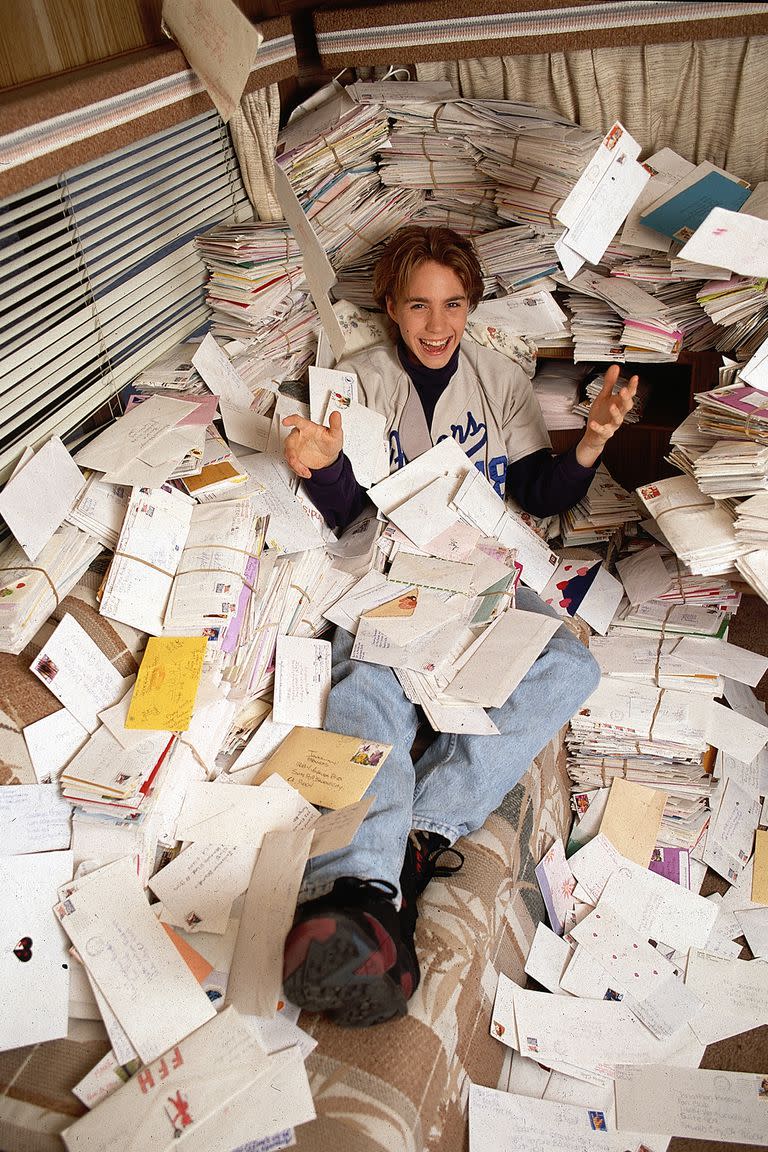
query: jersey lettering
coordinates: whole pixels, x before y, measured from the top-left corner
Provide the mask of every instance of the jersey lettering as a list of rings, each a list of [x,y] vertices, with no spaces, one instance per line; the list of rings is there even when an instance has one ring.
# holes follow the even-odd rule
[[[398,430],[393,428],[389,434],[390,460],[390,470],[398,470],[403,467],[408,463],[406,456],[402,449]]]

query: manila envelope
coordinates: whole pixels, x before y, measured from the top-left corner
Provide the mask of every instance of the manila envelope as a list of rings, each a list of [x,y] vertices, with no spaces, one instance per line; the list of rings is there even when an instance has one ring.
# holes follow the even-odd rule
[[[282,776],[312,804],[323,808],[340,809],[357,802],[364,794],[391,750],[392,745],[357,737],[298,726],[292,730],[266,763],[253,783],[259,784],[274,772]]]
[[[623,855],[645,868],[649,866],[652,854],[657,841],[662,817],[667,799],[667,793],[632,781],[616,778],[612,782],[606,807],[599,829]]]

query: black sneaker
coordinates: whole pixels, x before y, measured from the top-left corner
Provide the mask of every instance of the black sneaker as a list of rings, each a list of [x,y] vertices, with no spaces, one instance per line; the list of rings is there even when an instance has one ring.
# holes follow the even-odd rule
[[[389,882],[345,877],[336,881],[332,890],[327,895],[300,905],[286,941],[284,956],[284,989],[290,1001],[309,1011],[325,1013],[333,1022],[350,1027],[369,1027],[407,1014],[407,1002],[419,984],[419,969],[412,935],[405,934],[393,900],[397,891]]]
[[[418,916],[417,899],[423,892],[432,878],[452,875],[459,871],[464,862],[463,854],[451,846],[446,838],[437,833],[414,829],[409,835],[400,879],[402,900],[399,915],[403,938],[413,940]],[[450,857],[455,858],[449,864]]]
[[[409,834],[401,877],[401,890],[405,901],[406,893],[413,901],[421,895],[433,877],[445,877],[456,874],[464,864],[464,857],[462,853],[450,845],[446,838],[437,833],[415,829]]]

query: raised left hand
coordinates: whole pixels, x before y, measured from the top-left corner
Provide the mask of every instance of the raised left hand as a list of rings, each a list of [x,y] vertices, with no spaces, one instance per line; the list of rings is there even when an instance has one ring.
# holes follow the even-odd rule
[[[577,460],[585,467],[591,467],[600,455],[606,443],[622,424],[627,413],[631,410],[638,383],[637,375],[632,376],[628,383],[613,396],[613,389],[619,377],[620,371],[619,365],[615,364],[609,367],[605,374],[603,387],[591,404],[586,430],[576,449]]]

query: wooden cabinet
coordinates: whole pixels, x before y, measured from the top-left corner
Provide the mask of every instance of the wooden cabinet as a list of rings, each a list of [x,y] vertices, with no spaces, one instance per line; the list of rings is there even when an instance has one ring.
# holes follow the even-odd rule
[[[607,444],[603,458],[608,469],[617,481],[629,490],[651,481],[679,473],[663,459],[668,450],[670,434],[694,407],[694,396],[697,392],[710,389],[717,384],[721,355],[713,350],[695,353],[683,352],[676,363],[627,364],[622,367],[622,375],[631,375],[635,370],[649,382],[651,391],[642,421],[636,424],[626,424]],[[554,451],[563,451],[579,440],[581,432],[576,430],[550,432]]]

